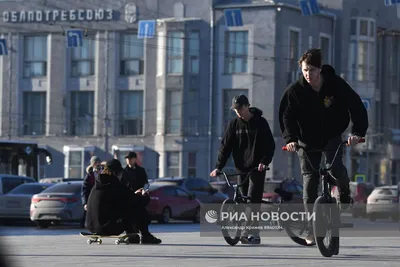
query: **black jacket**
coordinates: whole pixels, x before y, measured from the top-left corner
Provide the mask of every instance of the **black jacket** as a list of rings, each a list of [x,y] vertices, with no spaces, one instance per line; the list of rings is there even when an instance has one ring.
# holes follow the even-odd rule
[[[139,189],[143,187],[148,181],[147,173],[146,173],[145,169],[140,166],[135,164],[135,168],[131,168],[128,166],[124,169],[123,174],[121,179],[121,183],[127,186],[130,190],[134,192]]]
[[[87,229],[93,233],[104,233],[113,234],[114,229],[118,229],[119,220],[123,218],[132,218],[131,210],[133,201],[131,192],[126,187],[122,185],[117,177],[103,174],[98,175],[95,185],[90,193],[87,205],[86,225]]]
[[[367,112],[358,94],[340,76],[336,75],[334,68],[329,65],[323,65],[321,70],[324,80],[320,92],[315,92],[302,76],[287,88],[282,97],[279,109],[279,119],[281,132],[286,143],[302,141],[310,148],[321,149],[326,145],[328,140],[341,135],[347,128],[350,122],[350,117],[353,123],[352,133],[359,136],[364,137],[368,127],[368,119]]]
[[[246,172],[262,163],[268,165],[271,163],[275,149],[275,142],[267,120],[262,117],[262,111],[257,108],[250,108],[250,112],[254,115],[249,121],[245,121],[237,117],[229,122],[221,143],[221,147],[217,159],[216,168],[221,170],[225,165],[231,153],[235,164],[235,167],[242,172]]]
[[[95,177],[92,166],[88,166],[86,170],[87,173],[83,181],[81,192],[82,206],[86,205],[89,197],[89,195],[95,183]]]

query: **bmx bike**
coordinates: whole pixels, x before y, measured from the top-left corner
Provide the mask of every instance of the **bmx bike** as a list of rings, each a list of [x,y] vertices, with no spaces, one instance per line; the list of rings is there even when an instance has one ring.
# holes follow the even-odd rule
[[[306,159],[314,171],[319,173],[321,182],[321,192],[315,201],[313,207],[313,214],[314,218],[312,222],[313,231],[316,245],[321,254],[325,257],[331,257],[339,254],[340,240],[340,228],[351,228],[355,225],[351,223],[342,223],[340,217],[340,212],[341,208],[340,201],[331,195],[332,186],[336,185],[336,179],[328,174],[332,168],[338,154],[342,146],[347,145],[347,141],[339,143],[331,164],[326,162],[325,167],[321,167],[317,171],[313,166],[306,153],[304,154]],[[302,149],[308,152],[322,152],[322,150],[309,150],[305,147],[297,144],[297,150]],[[362,138],[358,143],[364,143],[366,139]],[[282,150],[287,151],[287,147],[285,145]]]
[[[251,175],[254,171],[258,171],[257,166],[246,173],[241,173],[227,174],[223,171],[219,171],[216,175],[223,175],[228,186],[234,189],[234,196],[225,200],[222,204],[220,210],[220,217],[218,221],[221,227],[222,234],[225,240],[229,245],[234,246],[240,241],[241,234],[244,227],[240,221],[234,219],[232,220],[227,220],[234,225],[230,226],[226,226],[221,217],[221,215],[225,213],[230,214],[242,214],[246,213],[246,204],[250,203],[250,197],[244,195],[240,192],[239,188],[244,186],[248,181]],[[281,231],[283,228],[290,238],[296,243],[305,246],[307,246],[305,239],[293,232],[293,228],[299,228],[295,225],[286,223],[279,219],[271,222],[276,229]],[[281,214],[281,212],[285,212],[287,210],[280,204],[292,200],[293,194],[282,189],[282,183],[280,187],[274,190],[280,196],[280,200],[278,204],[277,203],[264,200],[261,201],[261,204],[273,205],[277,205],[276,210],[277,214]],[[245,179],[239,184],[232,184],[227,177],[237,176],[240,175],[246,175]],[[229,230],[233,230],[231,235]],[[268,166],[267,168],[263,170],[269,170]]]

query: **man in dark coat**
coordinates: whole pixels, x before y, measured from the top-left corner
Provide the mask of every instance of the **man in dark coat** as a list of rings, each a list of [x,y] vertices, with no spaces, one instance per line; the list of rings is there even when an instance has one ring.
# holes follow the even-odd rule
[[[136,192],[139,189],[144,187],[144,185],[148,183],[148,177],[145,169],[137,164],[137,154],[132,151],[127,153],[125,157],[127,165],[124,170],[122,176],[121,183],[127,186],[132,192]]]

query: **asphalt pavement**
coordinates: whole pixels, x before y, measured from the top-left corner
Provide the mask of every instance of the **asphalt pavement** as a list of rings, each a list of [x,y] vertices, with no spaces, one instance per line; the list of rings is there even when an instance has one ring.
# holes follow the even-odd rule
[[[341,243],[340,254],[331,258],[323,258],[316,247],[302,247],[293,243],[288,237],[270,237],[263,235],[261,245],[245,245],[239,244],[233,247],[227,244],[221,235],[206,237],[200,236],[200,228],[199,224],[173,223],[168,225],[152,224],[151,231],[164,242],[159,245],[149,245],[125,244],[115,245],[113,239],[104,239],[101,245],[95,244],[87,245],[85,237],[79,236],[79,232],[84,230],[74,226],[59,226],[46,229],[39,229],[33,226],[1,227],[0,232],[3,248],[2,252],[9,266],[13,267],[82,266],[108,267],[113,266],[160,266],[167,267],[188,266],[192,267],[201,266],[228,266],[232,267],[241,266],[309,266],[336,266],[361,266],[365,267],[376,266],[399,266],[400,258],[400,239],[398,235],[393,237],[387,236],[341,237]],[[390,227],[397,227],[398,223],[387,221],[381,221],[373,224],[378,229]],[[359,219],[356,224],[356,228],[366,225],[371,229],[371,222]]]

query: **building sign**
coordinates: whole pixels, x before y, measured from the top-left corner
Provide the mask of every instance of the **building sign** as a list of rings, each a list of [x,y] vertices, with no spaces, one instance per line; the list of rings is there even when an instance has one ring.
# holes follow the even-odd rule
[[[43,11],[39,10],[35,11],[5,11],[2,13],[3,21],[9,23],[32,23],[64,21],[72,22],[77,21],[109,21],[114,19],[114,10],[110,9],[78,9],[76,10],[47,10]]]

